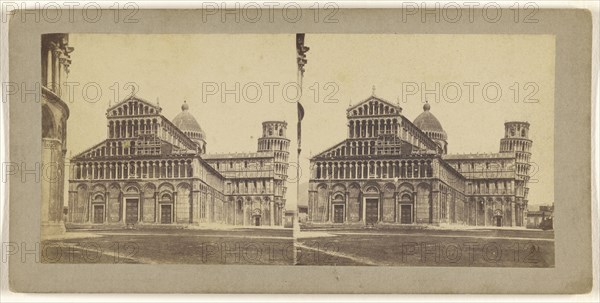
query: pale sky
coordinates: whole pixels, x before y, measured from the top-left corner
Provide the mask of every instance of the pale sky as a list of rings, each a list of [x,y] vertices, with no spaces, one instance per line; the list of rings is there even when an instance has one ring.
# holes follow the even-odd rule
[[[437,104],[432,93],[426,96],[431,105],[431,112],[437,117],[448,135],[449,153],[498,152],[500,140],[504,134],[504,122],[510,120],[525,120],[531,123],[530,136],[533,141],[532,158],[538,169],[532,177],[529,195],[530,205],[553,203],[554,83],[554,36],[494,35],[327,35],[307,34],[305,44],[310,47],[304,80],[303,102],[306,113],[303,125],[302,183],[308,181],[308,157],[342,141],[346,136],[345,108],[370,96],[375,84],[377,97],[396,103],[399,97],[404,116],[412,120],[423,111],[419,93],[402,99],[403,86],[425,83],[426,89],[434,89],[437,81],[441,91],[446,84],[453,82],[461,86],[462,98],[453,104],[442,99]],[[159,100],[164,116],[172,120],[185,100],[207,136],[208,152],[255,152],[261,131],[261,122],[267,120],[286,120],[288,124],[288,138],[292,140],[290,151],[290,162],[295,161],[296,105],[285,100],[293,101],[295,90],[290,84],[296,81],[295,35],[148,35],[70,34],[70,43],[75,49],[68,81],[80,83],[75,89],[68,122],[68,151],[74,155],[107,138],[105,111],[109,104],[127,97],[131,90],[124,87],[127,82],[135,82],[139,88],[136,95],[151,102]],[[482,86],[497,82],[503,94],[495,104],[482,99]],[[240,87],[240,103],[231,94],[222,99],[220,93],[223,82],[226,89],[233,90],[238,82]],[[95,89],[88,84],[88,100],[99,99],[96,103],[87,101],[82,94],[85,83],[97,83],[103,94],[95,99]],[[288,183],[288,210],[296,205],[295,182]],[[469,88],[464,82],[475,82],[473,104],[468,101]],[[538,103],[525,103],[521,101],[536,88],[533,99],[539,99]],[[219,87],[216,95],[206,95],[206,90],[212,88],[215,82]],[[519,84],[519,102],[514,102],[515,82]],[[450,98],[455,96],[456,90],[452,88],[447,91]],[[328,95],[337,102],[323,103]],[[490,87],[487,96],[494,97],[496,92]],[[289,169],[290,179],[295,177],[295,169]],[[258,88],[262,95],[254,100]],[[524,88],[529,81],[536,85]],[[288,84],[287,96],[283,89]]]

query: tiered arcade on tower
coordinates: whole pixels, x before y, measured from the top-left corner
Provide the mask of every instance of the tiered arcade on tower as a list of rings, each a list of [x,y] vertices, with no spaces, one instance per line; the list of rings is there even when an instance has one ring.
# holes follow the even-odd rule
[[[285,196],[286,188],[287,171],[289,166],[288,162],[289,156],[289,148],[290,140],[286,138],[287,122],[283,121],[266,121],[262,123],[263,127],[263,132],[262,137],[258,139],[258,152],[272,151],[274,153],[275,177],[275,192],[280,194],[281,196]]]
[[[514,152],[516,156],[517,171],[517,176],[523,180],[528,181],[529,175],[530,162],[532,141],[528,138],[529,130],[529,122],[523,122],[514,121],[505,123],[505,137],[500,140],[500,153],[509,153]]]
[[[500,153],[514,153],[515,157],[515,193],[518,206],[518,218],[525,216],[528,203],[528,193],[529,189],[527,184],[530,178],[529,172],[531,166],[530,162],[532,141],[529,137],[529,123],[520,121],[510,121],[505,123],[505,137],[500,140]]]

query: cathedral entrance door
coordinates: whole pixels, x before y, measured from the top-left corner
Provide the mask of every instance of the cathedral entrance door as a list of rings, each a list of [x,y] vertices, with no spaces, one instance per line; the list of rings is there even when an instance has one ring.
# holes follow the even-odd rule
[[[172,209],[171,205],[161,205],[161,224],[169,224],[173,221],[171,221],[172,215]]]
[[[334,223],[343,223],[344,221],[344,205],[334,205]]]
[[[126,224],[134,224],[138,222],[138,200],[136,199],[127,199],[126,202]]]
[[[379,207],[378,209],[379,199],[366,199],[365,210],[365,220],[366,224],[373,224],[377,223],[378,219],[378,215]]]
[[[400,206],[401,214],[400,223],[403,224],[412,224],[412,205],[402,205]]]
[[[495,225],[498,227],[502,227],[502,222],[503,214],[502,210],[498,209],[497,208],[494,212]]]
[[[104,205],[94,205],[94,213],[93,222],[97,224],[99,224],[103,223],[104,219]]]
[[[256,226],[260,226],[260,216],[255,216],[254,219],[254,225]]]

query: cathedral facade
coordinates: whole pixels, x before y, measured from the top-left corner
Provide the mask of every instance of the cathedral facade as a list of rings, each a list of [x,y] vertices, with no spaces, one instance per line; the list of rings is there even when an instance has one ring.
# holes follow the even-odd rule
[[[499,153],[448,154],[448,137],[437,118],[432,114],[430,104],[426,103],[421,114],[412,122],[405,117],[400,106],[373,96],[347,109],[348,130],[347,139],[312,157],[310,163],[308,223],[358,224],[362,225],[399,224],[496,226],[500,227],[525,226],[531,149],[532,142],[529,138],[529,122],[505,122],[505,137],[500,140]]]
[[[286,137],[287,122],[281,121],[268,121],[263,123],[257,153],[207,154],[206,135],[189,110],[189,105],[184,102],[178,115],[171,121],[162,115],[160,106],[133,95],[106,110],[107,124],[107,139],[71,158],[69,185],[68,223],[73,226],[82,225],[191,225],[222,224],[240,226],[282,226],[285,203],[289,141]]]

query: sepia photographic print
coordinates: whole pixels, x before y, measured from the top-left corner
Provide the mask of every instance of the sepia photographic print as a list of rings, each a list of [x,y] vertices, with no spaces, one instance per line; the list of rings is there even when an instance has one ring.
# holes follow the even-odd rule
[[[69,263],[88,262],[263,264],[293,264],[292,221],[295,208],[288,203],[288,174],[291,134],[295,133],[295,124],[286,121],[295,117],[295,104],[276,96],[263,95],[261,78],[270,77],[273,91],[280,92],[279,82],[288,78],[293,80],[294,65],[278,70],[260,63],[268,56],[271,63],[294,54],[294,35],[264,36],[188,35],[93,35],[46,34],[42,36],[42,131],[44,167],[51,163],[65,164],[65,180],[43,183],[43,197],[48,211],[42,219],[44,261]],[[224,57],[219,49],[237,48],[254,44],[256,50],[263,48],[264,54]],[[81,82],[83,95],[71,101],[65,83],[70,83],[75,90]],[[276,57],[273,48],[291,45]],[[219,46],[208,50],[204,45]]]
[[[322,83],[335,78],[331,99],[311,101],[312,85],[305,94],[305,117],[303,121],[303,146],[310,151],[303,160],[307,169],[300,198],[302,214],[299,248],[315,250],[326,239],[331,243],[332,265],[471,266],[554,267],[554,239],[552,224],[554,204],[553,184],[553,108],[554,40],[553,36],[456,35],[306,35],[311,62],[304,80],[308,83]],[[320,129],[326,123],[329,131],[325,133]],[[307,258],[302,264],[313,264]]]
[[[134,15],[113,15],[90,24],[88,15],[73,14],[77,22],[23,22],[19,14],[12,15],[10,35],[10,79],[5,86],[8,103],[7,159],[2,169],[7,191],[10,239],[2,242],[2,260],[9,265],[8,283],[13,291],[28,292],[396,294],[400,293],[475,294],[569,294],[590,292],[593,282],[591,176],[591,16],[586,10],[532,10],[525,5],[514,9],[457,10],[474,16],[451,23],[443,13],[435,23],[418,7],[365,10],[318,4],[314,7],[262,10],[239,8],[223,12],[218,5],[196,10],[134,10]],[[503,18],[489,19],[492,11]]]

